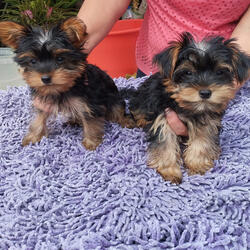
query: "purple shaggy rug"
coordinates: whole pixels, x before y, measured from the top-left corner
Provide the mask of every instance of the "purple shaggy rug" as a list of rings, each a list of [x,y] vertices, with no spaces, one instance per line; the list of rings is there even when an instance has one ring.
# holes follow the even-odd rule
[[[26,87],[11,88],[6,91],[0,91],[0,249],[72,250],[113,249],[173,249],[177,250],[188,249],[226,249],[235,250],[250,249],[250,81],[239,92],[236,97],[230,104],[225,114],[220,138],[222,153],[214,168],[203,176],[188,176],[184,170],[183,184],[177,186],[164,181],[153,169],[146,168],[146,148],[145,135],[141,129],[127,129],[108,122],[103,144],[93,152],[86,151],[81,144],[82,132],[80,127],[64,126],[61,117],[54,123],[48,123],[51,131],[49,138],[43,138],[40,143],[22,148],[21,142],[32,116],[29,93]],[[137,86],[143,79],[130,79],[118,78],[115,83],[120,87],[132,85]]]

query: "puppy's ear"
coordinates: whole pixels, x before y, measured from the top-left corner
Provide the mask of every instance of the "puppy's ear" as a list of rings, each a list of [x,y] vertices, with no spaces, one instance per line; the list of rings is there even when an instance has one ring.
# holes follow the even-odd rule
[[[231,39],[224,42],[224,44],[228,47],[229,47],[232,52],[232,64],[235,76],[236,79],[239,85],[243,84],[250,76],[250,55],[248,55],[240,50],[237,45],[237,44],[233,42],[237,39]]]
[[[191,34],[187,32],[184,32],[180,37],[179,41],[176,41],[170,42],[169,47],[168,47],[164,50],[158,54],[155,55],[153,59],[153,63],[158,65],[160,71],[163,76],[168,78],[172,78],[173,73],[175,69],[176,65],[179,55],[180,51],[194,41],[194,40]]]
[[[4,21],[0,22],[0,39],[2,43],[13,49],[17,49],[20,40],[26,33],[26,28],[23,26],[13,22],[7,21]]]
[[[238,55],[238,57],[234,63],[236,66],[237,77],[240,84],[242,84],[247,80],[249,79],[250,75],[250,56],[242,52],[241,51]]]
[[[86,30],[86,26],[83,21],[78,18],[74,17],[71,17],[63,22],[61,25],[61,29],[65,32],[67,36],[73,45],[78,48],[81,48],[85,41],[87,36]]]

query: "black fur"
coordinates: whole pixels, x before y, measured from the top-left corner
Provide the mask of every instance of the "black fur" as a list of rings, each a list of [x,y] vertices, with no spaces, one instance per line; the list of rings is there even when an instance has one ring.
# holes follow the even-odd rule
[[[54,95],[48,95],[41,97],[35,88],[30,88],[32,95],[40,97],[42,101],[46,102],[48,101],[53,103],[59,106],[63,106],[66,100],[68,100],[73,97],[79,97],[84,99],[90,106],[94,117],[100,117],[107,113],[111,112],[111,108],[116,104],[121,105],[125,108],[125,102],[121,97],[115,84],[112,78],[102,70],[96,66],[91,64],[87,64],[85,70],[80,77],[75,80],[75,84],[66,92]],[[106,111],[102,108],[104,107],[107,109]],[[82,84],[86,82],[88,84]]]
[[[204,173],[213,166],[213,161],[218,158],[220,150],[218,137],[221,118],[229,101],[234,97],[236,84],[242,84],[249,77],[250,61],[250,57],[238,49],[233,39],[229,40],[225,40],[221,37],[206,38],[200,43],[196,42],[190,33],[181,34],[180,41],[171,42],[169,46],[154,57],[153,62],[159,66],[159,72],[152,75],[140,85],[137,90],[133,89],[127,90],[129,102],[129,108],[138,126],[143,127],[147,135],[149,143],[148,154],[149,152],[149,165],[155,168],[166,179],[178,183],[181,181],[180,158],[180,147],[178,143],[180,139],[174,133],[167,123],[164,113],[167,107],[176,112],[181,120],[187,125],[188,132],[190,136],[186,142],[187,147],[184,152],[184,161],[186,166],[192,174],[197,173]],[[127,92],[123,90],[123,95]]]
[[[104,120],[109,120],[113,122],[117,122],[123,126],[132,127],[134,123],[130,118],[125,115],[125,103],[120,94],[113,80],[110,76],[95,65],[88,64],[87,59],[87,53],[84,52],[84,45],[87,38],[86,26],[80,19],[72,17],[60,23],[48,28],[36,27],[24,27],[12,22],[0,22],[0,38],[10,47],[14,48],[16,54],[15,60],[22,69],[22,73],[31,90],[32,97],[42,103],[51,105],[52,109],[51,113],[57,115],[59,111],[66,115],[71,123],[78,123],[84,126],[84,131],[85,137],[83,141],[84,146],[88,149],[93,150],[101,143],[104,130]],[[23,141],[24,146],[38,141],[47,133],[46,124],[46,120],[50,114],[40,110],[30,126],[29,131]]]
[[[83,52],[81,48],[74,47],[63,30],[60,29],[60,25],[53,26],[55,27],[50,28],[47,34],[45,32],[41,27],[28,27],[26,31],[26,35],[20,39],[19,45],[15,52],[16,54],[15,60],[21,67],[25,68],[25,71],[34,71],[44,73],[50,72],[61,68],[69,70],[73,70],[78,64],[86,61],[87,54]],[[120,97],[116,86],[113,81],[104,71],[100,70],[96,65],[86,64],[85,70],[80,77],[75,79],[75,84],[69,91],[61,93],[58,95],[49,95],[44,97],[44,100],[49,100],[59,104],[63,103],[64,98],[69,98],[72,96],[84,98],[92,107],[93,115],[98,116],[103,115],[103,109],[101,106],[107,107],[107,111],[110,112],[112,105],[124,103]],[[53,51],[61,48],[70,50],[69,51],[60,53],[60,57],[64,59],[64,61],[59,63],[53,54]],[[33,63],[34,58],[24,57],[20,58],[17,56],[28,51],[31,52],[36,56],[35,63]],[[41,44],[39,41],[41,37],[47,35],[49,38],[47,42]],[[39,95],[36,88],[31,88],[31,93],[34,95]],[[82,84],[86,82],[89,84]]]
[[[250,57],[239,50],[233,42],[235,39],[225,40],[221,37],[205,38],[203,42],[208,48],[205,52],[197,48],[197,44],[190,33],[185,33],[181,35],[180,41],[181,47],[174,68],[172,70],[172,62],[173,60],[171,52],[176,45],[176,42],[171,42],[169,47],[168,47],[154,57],[153,62],[158,64],[162,69],[162,73],[158,72],[152,75],[136,90],[130,90],[129,94],[127,94],[130,100],[130,109],[133,111],[140,109],[143,114],[145,114],[148,121],[154,121],[157,116],[167,108],[170,108],[177,113],[185,116],[189,119],[193,119],[198,122],[204,114],[217,117],[223,115],[221,113],[207,111],[201,112],[187,110],[179,106],[177,102],[171,97],[174,93],[170,92],[166,92],[166,88],[163,84],[165,80],[170,78],[170,71],[173,70],[172,78],[173,85],[185,87],[201,86],[208,87],[212,84],[221,85],[232,85],[235,78],[242,82],[247,79],[249,73],[250,63]],[[178,70],[178,66],[185,61],[188,61],[192,63],[196,71],[189,76],[189,68]],[[218,62],[232,65],[234,71],[230,72],[227,68],[217,68]],[[238,60],[234,66],[233,62],[233,53],[232,48],[237,52],[237,56]],[[231,47],[227,47],[229,43]]]

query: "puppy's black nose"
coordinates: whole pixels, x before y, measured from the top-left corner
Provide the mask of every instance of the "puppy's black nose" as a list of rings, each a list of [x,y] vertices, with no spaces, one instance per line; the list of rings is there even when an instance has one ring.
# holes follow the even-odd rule
[[[51,83],[51,77],[47,75],[45,75],[41,77],[41,79],[44,84],[48,84]]]
[[[206,99],[210,98],[211,94],[212,94],[211,90],[205,89],[204,90],[200,90],[199,93],[199,94],[202,99]]]

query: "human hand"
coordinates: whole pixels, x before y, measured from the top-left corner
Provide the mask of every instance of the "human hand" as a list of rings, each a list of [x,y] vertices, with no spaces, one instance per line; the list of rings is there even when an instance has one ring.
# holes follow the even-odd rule
[[[172,110],[168,108],[166,108],[165,111],[165,116],[167,121],[171,128],[175,133],[176,135],[183,136],[188,136],[188,132],[187,128],[184,124],[179,118],[177,114]]]
[[[33,106],[38,109],[46,113],[51,113],[52,111],[52,104],[50,103],[45,103],[41,101],[38,97],[35,97],[33,100]]]

